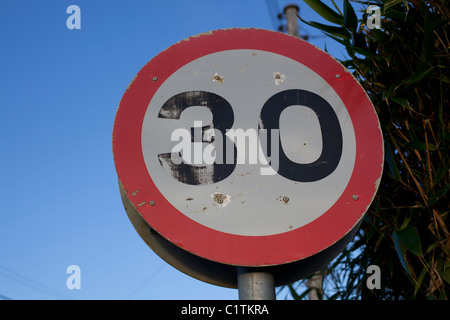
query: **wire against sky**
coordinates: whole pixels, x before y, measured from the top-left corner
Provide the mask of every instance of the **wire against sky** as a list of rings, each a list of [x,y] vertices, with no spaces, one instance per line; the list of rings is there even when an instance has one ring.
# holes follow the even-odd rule
[[[130,299],[132,298],[140,291],[162,270],[167,266],[167,263],[164,262],[156,269],[154,273],[153,272],[147,280],[146,280],[130,294],[129,293],[128,299]]]
[[[23,285],[35,290],[39,292],[50,296],[57,299],[63,299],[72,298],[67,295],[56,290],[46,285],[40,283],[30,278],[16,272],[4,266],[0,265],[0,276],[6,278],[15,282]],[[7,300],[12,300],[8,297],[0,294],[0,298]]]
[[[273,29],[278,31],[280,26],[279,21],[280,20],[279,16],[281,13],[277,0],[266,0],[266,5],[269,15],[272,25]]]

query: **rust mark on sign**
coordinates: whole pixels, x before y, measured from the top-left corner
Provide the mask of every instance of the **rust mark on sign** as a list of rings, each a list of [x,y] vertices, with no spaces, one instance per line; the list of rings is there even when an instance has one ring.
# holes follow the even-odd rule
[[[186,197],[186,201],[190,201],[195,200],[191,197],[187,198]]]
[[[288,204],[290,200],[291,199],[287,196],[279,196],[275,199],[281,202],[285,202],[283,203]]]
[[[137,190],[135,191],[130,194],[131,196],[135,196],[139,191],[140,190]]]
[[[192,38],[197,38],[201,36],[212,35],[213,33],[213,31],[208,31],[206,32],[205,32],[192,36]]]
[[[209,207],[206,206],[202,207],[202,208],[192,212],[195,213],[193,214],[201,212],[205,212],[208,208]]]
[[[244,173],[238,174],[236,175],[242,177],[246,175],[250,175],[252,173],[249,172]]]
[[[137,74],[136,74],[128,86],[125,90],[125,94],[127,92],[136,79],[137,78]]]
[[[201,34],[194,35],[183,40],[181,41],[190,41],[192,37],[193,38],[198,38],[202,36],[205,36],[212,35],[214,31],[206,31],[208,32],[199,33]]]

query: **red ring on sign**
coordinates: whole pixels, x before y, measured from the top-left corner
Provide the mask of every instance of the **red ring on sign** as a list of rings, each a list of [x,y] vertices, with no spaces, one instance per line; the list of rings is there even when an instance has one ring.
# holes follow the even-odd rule
[[[378,119],[370,100],[357,80],[339,63],[331,56],[305,41],[281,33],[259,29],[225,29],[197,35],[175,44],[159,54],[142,68],[125,91],[116,114],[113,133],[113,154],[118,177],[130,201],[145,221],[170,242],[198,256],[221,263],[245,266],[256,266],[277,265],[299,260],[313,255],[331,246],[350,232],[361,219],[370,205],[377,190],[383,167],[383,141]],[[316,72],[332,87],[342,100],[351,118],[355,132],[356,146],[356,157],[353,172],[346,188],[341,196],[329,210],[313,221],[300,228],[280,234],[264,236],[242,236],[221,232],[202,225],[188,218],[169,203],[156,187],[147,171],[141,148],[141,134],[144,116],[151,99],[162,83],[175,72],[186,64],[205,55],[232,49],[244,49],[263,50],[279,54],[295,60]]]

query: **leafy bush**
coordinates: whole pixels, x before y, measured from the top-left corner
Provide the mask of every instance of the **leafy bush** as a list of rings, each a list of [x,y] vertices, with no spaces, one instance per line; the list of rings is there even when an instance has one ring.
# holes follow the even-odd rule
[[[385,168],[378,192],[355,239],[337,259],[324,269],[325,299],[447,299],[449,293],[450,275],[450,238],[448,228],[450,177],[449,147],[450,141],[449,127],[450,39],[449,29],[450,14],[449,3],[445,0],[422,1],[416,0],[394,0],[356,1],[366,7],[374,4],[381,9],[381,29],[369,29],[366,23],[371,14],[364,11],[360,20],[350,2],[345,0],[342,12],[335,4],[334,10],[318,0],[303,0],[332,25],[302,21],[320,30],[344,46],[349,58],[341,62],[354,74],[368,94],[378,114],[384,136],[385,152]],[[379,265],[381,272],[381,289],[368,289],[366,285],[366,270],[369,265]],[[291,284],[290,291],[294,298],[304,297],[304,293],[298,293]]]

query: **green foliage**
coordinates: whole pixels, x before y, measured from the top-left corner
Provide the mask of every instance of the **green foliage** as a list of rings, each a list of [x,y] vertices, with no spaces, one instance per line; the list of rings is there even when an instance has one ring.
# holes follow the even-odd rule
[[[342,62],[359,81],[370,97],[378,114],[384,136],[385,154],[385,168],[378,192],[354,241],[328,266],[323,269],[325,292],[332,292],[331,299],[447,299],[450,285],[450,237],[448,229],[450,174],[449,148],[450,142],[449,123],[450,71],[450,4],[445,0],[384,0],[356,1],[364,6],[377,5],[381,8],[381,29],[369,29],[366,25],[368,15],[364,10],[360,21],[351,3],[346,0],[342,11],[334,10],[318,0],[303,0],[332,25],[302,21],[322,31],[345,47],[349,59]],[[367,267],[373,264],[381,268],[381,289],[369,290],[365,284]],[[304,298],[304,293],[295,293],[291,285],[289,289],[294,298]]]

